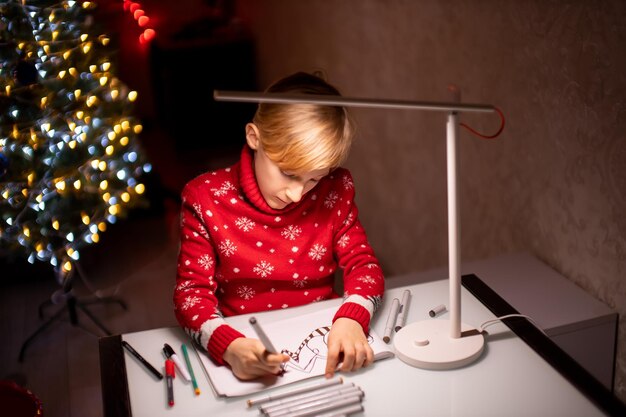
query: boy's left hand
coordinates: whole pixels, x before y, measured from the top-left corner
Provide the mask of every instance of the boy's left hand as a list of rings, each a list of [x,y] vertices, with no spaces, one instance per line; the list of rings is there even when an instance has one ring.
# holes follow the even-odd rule
[[[339,370],[346,372],[351,371],[356,371],[371,364],[374,358],[373,351],[361,326],[357,321],[347,318],[342,317],[337,319],[332,326],[328,338],[328,354],[325,373],[326,378],[331,378],[334,374],[341,360],[342,363]]]

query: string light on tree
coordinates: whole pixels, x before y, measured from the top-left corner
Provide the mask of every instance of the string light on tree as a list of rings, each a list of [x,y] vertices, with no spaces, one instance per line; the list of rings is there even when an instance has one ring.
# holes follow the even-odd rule
[[[134,206],[147,204],[142,177],[152,169],[144,158],[137,139],[143,127],[131,114],[137,95],[115,76],[115,64],[110,58],[110,38],[98,31],[93,18],[96,3],[87,1],[21,1],[9,0],[0,4],[0,77],[2,88],[0,92],[0,253],[24,253],[30,262],[45,261],[67,273],[80,257],[80,248],[99,241],[108,224],[114,223]]]

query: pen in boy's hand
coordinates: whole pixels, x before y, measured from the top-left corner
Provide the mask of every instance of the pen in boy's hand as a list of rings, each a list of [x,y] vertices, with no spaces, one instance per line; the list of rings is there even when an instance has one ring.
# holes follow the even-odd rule
[[[252,326],[267,351],[271,353],[277,353],[277,352],[273,345],[263,330],[258,322],[255,317],[250,317],[249,322]]]
[[[249,322],[258,336],[260,340],[263,344],[267,352],[275,354],[278,353],[273,345],[258,322],[255,317],[250,317]],[[280,368],[281,370],[280,374],[284,373],[284,368],[285,364],[281,362]]]

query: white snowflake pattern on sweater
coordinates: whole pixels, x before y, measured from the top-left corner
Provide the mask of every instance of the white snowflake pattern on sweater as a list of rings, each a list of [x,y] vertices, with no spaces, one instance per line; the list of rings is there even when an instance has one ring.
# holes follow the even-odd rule
[[[219,244],[219,249],[220,253],[227,257],[231,256],[236,252],[237,248],[237,246],[232,242],[228,239],[227,239]]]
[[[211,190],[216,197],[221,197],[226,195],[228,191],[235,191],[236,189],[232,184],[230,181],[225,181],[221,186],[220,188],[212,188]]]
[[[185,298],[181,308],[184,310],[187,310],[191,308],[197,304],[201,302],[201,298],[197,296],[189,296]]]
[[[346,235],[344,235],[340,237],[337,243],[340,247],[344,248],[348,245],[350,238],[350,237]]]
[[[265,261],[261,261],[260,263],[256,264],[256,265],[253,269],[254,272],[258,275],[264,278],[272,274],[274,268],[270,263]]]
[[[205,271],[210,269],[213,265],[214,262],[212,258],[207,254],[203,254],[198,259],[198,263]]]
[[[288,225],[281,233],[281,234],[285,239],[294,240],[299,237],[302,232],[301,228],[295,225]]]
[[[308,254],[311,259],[316,260],[320,260],[326,254],[327,250],[323,245],[315,243],[313,246],[310,250]]]
[[[327,208],[332,209],[335,205],[338,199],[339,199],[339,195],[336,191],[331,191],[325,199],[324,202],[324,206]]]
[[[238,296],[246,300],[249,300],[253,298],[255,294],[255,291],[251,288],[247,286],[242,286],[237,289],[237,292]]]
[[[354,188],[354,186],[353,181],[351,177],[347,175],[344,175],[342,178],[342,182],[345,190],[349,190],[353,188]]]
[[[245,217],[238,217],[240,218],[236,219],[235,224],[239,229],[245,232],[249,232],[254,228],[255,224],[255,222]]]

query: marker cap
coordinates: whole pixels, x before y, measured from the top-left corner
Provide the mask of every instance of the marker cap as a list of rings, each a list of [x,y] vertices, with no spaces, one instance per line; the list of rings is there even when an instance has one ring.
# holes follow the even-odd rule
[[[166,343],[165,343],[163,348],[163,352],[164,352],[167,358],[171,358],[175,353],[171,346]]]

